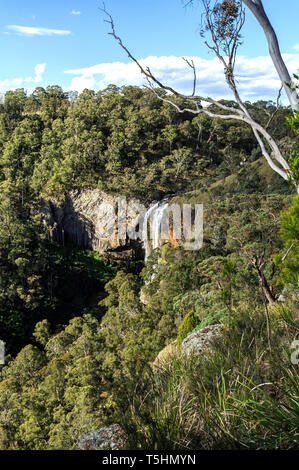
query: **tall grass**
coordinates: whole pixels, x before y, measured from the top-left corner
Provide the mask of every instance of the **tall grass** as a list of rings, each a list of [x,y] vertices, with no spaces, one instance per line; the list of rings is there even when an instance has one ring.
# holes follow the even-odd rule
[[[298,366],[291,364],[289,346],[298,331],[298,315],[294,303],[291,307],[283,306],[271,310],[271,351],[267,339],[267,327],[263,308],[245,307],[232,318],[231,329],[225,329],[221,341],[216,342],[205,354],[191,354],[187,356],[182,352],[174,359],[170,359],[159,371],[147,369],[139,379],[132,378],[131,384],[135,383],[135,387],[126,384],[126,398],[122,397],[122,405],[119,409],[119,417],[130,438],[130,448],[166,450],[185,449],[293,449],[298,446],[298,390]],[[124,412],[124,400],[127,404]]]

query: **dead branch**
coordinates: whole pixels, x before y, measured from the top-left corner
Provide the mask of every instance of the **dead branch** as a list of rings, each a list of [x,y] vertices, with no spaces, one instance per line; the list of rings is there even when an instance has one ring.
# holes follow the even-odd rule
[[[278,111],[279,107],[279,101],[281,96],[282,88],[283,90],[283,85],[281,85],[280,90],[279,88],[278,95],[276,101],[276,107],[274,111],[271,115],[265,127],[266,131],[268,129],[270,125]]]
[[[151,90],[157,98],[171,105],[180,113],[188,112],[194,114],[204,113],[212,118],[229,119],[233,119],[244,122],[250,125],[263,154],[271,168],[285,180],[288,180],[292,173],[287,162],[283,157],[277,144],[267,130],[253,119],[245,105],[241,99],[237,87],[234,74],[235,65],[238,46],[241,44],[240,33],[245,20],[245,15],[241,0],[235,3],[237,9],[233,9],[233,18],[227,21],[227,27],[224,21],[224,29],[217,32],[219,21],[219,17],[223,12],[210,8],[210,0],[202,0],[205,10],[205,25],[204,29],[209,32],[212,39],[213,45],[206,44],[216,55],[223,65],[226,80],[229,87],[232,91],[238,107],[228,106],[212,98],[195,95],[196,87],[196,70],[193,60],[183,59],[193,71],[193,90],[191,95],[185,95],[177,91],[171,87],[162,83],[151,71],[149,67],[143,67],[139,61],[135,58],[117,34],[113,18],[107,10],[104,3],[102,10],[108,19],[104,21],[109,24],[111,29],[109,33],[118,43],[128,56],[137,66],[142,74],[146,79],[148,84],[147,88]],[[169,99],[171,95],[184,100],[189,101],[192,107],[180,107],[176,102]],[[202,101],[212,105],[218,109],[225,112],[225,114],[212,111],[207,107],[202,106]],[[159,94],[156,88],[165,91],[166,95]],[[272,152],[271,156],[266,147],[266,142]],[[278,162],[279,166],[273,161],[273,157]],[[233,2],[224,2],[221,4],[231,3]]]

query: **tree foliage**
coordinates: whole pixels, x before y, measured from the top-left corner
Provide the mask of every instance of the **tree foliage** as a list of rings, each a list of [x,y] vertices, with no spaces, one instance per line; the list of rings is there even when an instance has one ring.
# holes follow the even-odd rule
[[[85,90],[78,96],[69,96],[58,87],[38,88],[28,97],[23,89],[7,93],[0,112],[0,336],[6,343],[7,363],[0,371],[0,449],[74,449],[83,434],[120,419],[141,439],[143,427],[135,429],[144,406],[135,407],[140,398],[154,397],[158,413],[153,424],[149,410],[145,410],[148,430],[161,446],[185,430],[182,420],[178,429],[168,415],[169,404],[174,403],[172,417],[185,403],[192,416],[194,399],[186,402],[177,393],[168,398],[172,388],[167,386],[160,395],[162,407],[157,399],[159,374],[151,385],[150,394],[143,384],[148,381],[149,367],[163,348],[188,334],[191,330],[218,323],[234,337],[235,328],[247,332],[240,347],[249,349],[241,361],[236,343],[233,355],[225,354],[225,371],[234,370],[237,363],[246,374],[245,364],[253,354],[248,345],[256,340],[252,332],[262,332],[255,345],[265,342],[264,294],[275,301],[270,308],[271,328],[275,319],[276,302],[284,287],[292,287],[295,296],[298,277],[298,197],[292,205],[292,189],[277,177],[262,173],[259,180],[252,173],[261,156],[251,131],[243,123],[187,113],[177,115],[172,106],[149,91],[134,87],[119,88],[112,86],[99,92]],[[192,252],[168,243],[153,251],[146,263],[115,263],[97,254],[50,243],[47,232],[38,215],[38,202],[50,194],[58,196],[72,188],[91,188],[100,187],[109,193],[137,196],[146,202],[174,193],[176,203],[201,202],[204,196],[204,244],[201,250]],[[296,138],[285,124],[289,109],[281,107],[273,116],[274,103],[261,101],[247,104],[253,114],[269,126],[287,150],[296,145]],[[214,400],[215,383],[211,385],[211,375],[206,373],[205,384]],[[278,323],[289,318],[294,326],[293,311],[282,312]],[[260,365],[254,375],[255,385],[265,378]],[[169,375],[179,393],[180,375]],[[205,366],[215,373],[219,364],[218,360]],[[198,434],[193,436],[192,446],[198,444]],[[272,333],[273,351],[278,336]],[[279,381],[281,372],[270,377]],[[249,318],[243,319],[243,312],[250,312]],[[211,410],[205,417],[216,418]],[[141,386],[146,396],[138,395]]]

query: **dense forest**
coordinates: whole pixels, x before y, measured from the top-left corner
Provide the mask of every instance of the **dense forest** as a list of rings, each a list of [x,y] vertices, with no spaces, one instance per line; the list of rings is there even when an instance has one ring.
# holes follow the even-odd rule
[[[149,90],[131,86],[119,88],[112,85],[100,92],[85,89],[81,94],[67,93],[57,86],[36,89],[29,95],[22,89],[6,93],[0,112],[0,335],[6,346],[6,364],[0,368],[0,449],[75,449],[83,434],[118,422],[126,434],[129,449],[288,449],[298,447],[298,365],[291,361],[292,345],[298,334],[299,200],[292,186],[269,168],[248,125],[232,120],[211,119],[204,114],[180,113]],[[58,199],[73,189],[84,190],[93,188],[114,195],[133,197],[148,205],[167,197],[179,203],[204,203],[204,244],[200,251],[185,251],[182,246],[166,243],[152,252],[148,259],[114,260],[101,254],[52,241],[38,209],[40,200]],[[252,114],[276,138],[288,159],[296,162],[299,136],[298,114],[293,115],[289,107],[276,107],[274,102],[245,103]],[[185,353],[180,345],[191,332],[218,324],[222,333],[205,354]],[[153,366],[158,355],[165,348],[172,351],[159,367]],[[222,101],[233,108],[235,102]]]

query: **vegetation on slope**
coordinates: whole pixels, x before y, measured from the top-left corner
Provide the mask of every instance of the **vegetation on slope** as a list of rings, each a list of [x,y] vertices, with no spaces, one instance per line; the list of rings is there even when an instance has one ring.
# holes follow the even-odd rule
[[[290,186],[263,165],[254,138],[246,127],[234,122],[210,120],[204,116],[175,115],[174,110],[150,93],[135,87],[111,88],[97,93],[86,89],[79,97],[65,95],[59,87],[39,88],[28,98],[22,90],[7,93],[0,111],[0,335],[7,343],[8,360],[0,372],[0,449],[74,449],[82,435],[103,425],[119,422],[129,435],[129,447],[146,449],[295,448],[298,444],[298,396],[297,365],[291,362],[291,345],[298,332],[298,195],[293,199]],[[202,250],[191,252],[166,244],[152,253],[142,271],[139,263],[114,264],[98,255],[52,244],[34,208],[40,197],[64,192],[75,187],[99,187],[109,192],[134,195],[144,202],[171,193],[177,202],[204,202],[204,244]],[[159,372],[151,370],[150,364],[164,347],[177,339],[187,323],[189,330],[220,323],[223,331],[222,341],[213,345],[208,354],[185,356],[182,352]],[[281,108],[271,121],[272,133],[283,143],[288,154],[296,151],[297,138],[285,124],[289,109]],[[252,103],[252,111],[268,122],[273,103]],[[185,318],[191,310],[194,323]],[[287,302],[277,302],[282,292]]]

